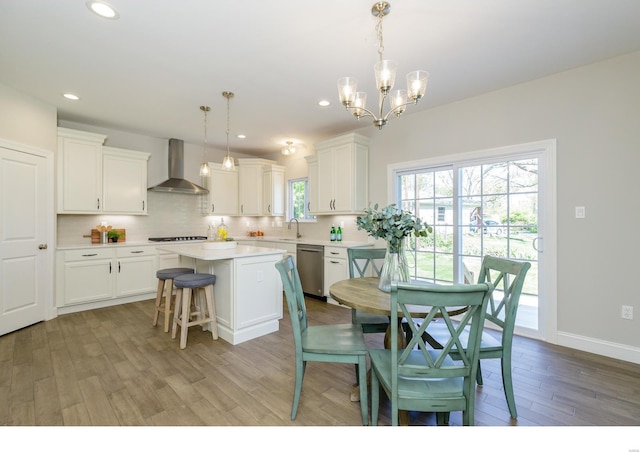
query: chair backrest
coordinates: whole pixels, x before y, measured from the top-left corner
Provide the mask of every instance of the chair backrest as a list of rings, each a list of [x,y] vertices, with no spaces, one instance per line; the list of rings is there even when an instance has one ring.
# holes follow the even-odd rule
[[[419,285],[393,282],[391,292],[391,338],[392,388],[397,388],[398,377],[415,378],[442,378],[465,377],[464,396],[470,395],[477,370],[479,347],[489,295],[494,287],[491,283],[473,284],[435,285],[437,284]],[[448,340],[442,343],[443,349],[435,349],[427,345],[425,341],[431,327],[437,324],[433,320],[437,317],[441,317],[448,330]],[[398,350],[398,319],[403,317],[408,320],[407,325],[412,329],[412,335],[405,348]],[[424,320],[412,321],[411,311],[430,311]],[[469,333],[466,350],[460,338],[466,326]],[[454,361],[447,357],[453,351],[460,355],[460,361]],[[450,318],[457,313],[456,322]]]
[[[351,278],[370,276],[380,276],[380,274],[386,253],[386,248],[370,248],[365,247],[361,248],[348,248],[347,250],[348,256],[349,276]],[[366,273],[370,265],[372,272],[371,274]]]
[[[307,328],[307,319],[306,306],[298,271],[291,255],[284,258],[275,264],[276,268],[280,274],[291,320],[294,339],[294,345],[296,352],[296,356],[302,356],[302,334]]]
[[[486,320],[492,323],[502,330],[502,341],[504,346],[506,341],[510,341],[513,335],[517,311],[525,277],[531,266],[530,262],[522,262],[491,256],[485,256],[483,260],[477,283],[489,282],[493,284],[495,288],[490,296],[486,316]]]

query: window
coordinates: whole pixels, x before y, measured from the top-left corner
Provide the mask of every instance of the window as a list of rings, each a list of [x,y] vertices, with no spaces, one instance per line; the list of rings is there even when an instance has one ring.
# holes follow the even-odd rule
[[[289,196],[288,209],[288,216],[290,219],[307,220],[315,220],[317,216],[310,215],[308,210],[309,204],[309,190],[307,178],[300,178],[298,179],[293,179],[289,180],[289,188],[288,192]]]
[[[556,322],[552,314],[556,295],[555,281],[548,269],[555,263],[555,224],[548,221],[553,215],[555,192],[554,178],[555,141],[550,140],[509,147],[390,166],[390,172],[395,190],[393,197],[399,206],[414,213],[433,227],[433,233],[424,238],[412,238],[407,244],[407,256],[413,280],[441,284],[476,281],[483,256],[492,255],[530,262],[532,266],[526,277],[520,302],[516,327],[520,333],[537,337],[545,337],[548,328],[554,331]]]

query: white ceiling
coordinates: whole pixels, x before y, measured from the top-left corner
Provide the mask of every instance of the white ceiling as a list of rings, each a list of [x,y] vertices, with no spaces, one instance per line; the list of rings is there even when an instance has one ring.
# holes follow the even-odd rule
[[[377,103],[372,67],[377,58],[376,20],[370,13],[374,0],[108,0],[120,12],[119,20],[102,19],[90,12],[83,0],[0,0],[0,82],[56,106],[59,119],[201,144],[204,138],[202,104],[213,108],[208,118],[208,144],[217,149],[226,149],[226,102],[221,91],[234,91],[235,97],[231,102],[231,150],[256,155],[278,151],[288,138],[308,146],[321,139],[368,125],[369,119],[356,120],[338,103],[336,79],[348,75],[360,79],[359,89],[369,93],[369,106]],[[408,114],[640,49],[640,0],[391,0],[391,12],[384,20],[385,58],[398,61],[398,85],[404,85],[404,73],[421,68],[430,72],[428,94],[416,107],[408,107]],[[74,102],[61,98],[64,91],[78,94],[82,100]],[[326,98],[333,104],[321,109],[316,102]],[[246,133],[246,140],[235,139],[236,133]]]

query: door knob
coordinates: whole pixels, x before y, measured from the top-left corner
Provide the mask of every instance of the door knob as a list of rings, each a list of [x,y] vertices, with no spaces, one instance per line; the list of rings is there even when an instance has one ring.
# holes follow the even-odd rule
[[[48,248],[47,244],[39,244],[38,248],[41,250],[44,250]]]

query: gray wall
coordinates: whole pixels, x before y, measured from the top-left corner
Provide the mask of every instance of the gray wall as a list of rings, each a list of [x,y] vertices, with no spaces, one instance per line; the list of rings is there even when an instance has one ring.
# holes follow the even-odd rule
[[[640,52],[638,52],[407,116],[393,122],[380,131],[371,126],[356,130],[371,137],[369,174],[371,202],[387,203],[387,168],[389,164],[549,139],[557,138],[557,277],[558,281],[557,312],[559,337],[562,343],[605,354],[610,346],[624,349],[636,357],[640,355],[640,303],[635,284],[636,263],[640,254],[640,242],[635,233],[640,220],[640,214],[635,205],[638,191],[635,185],[640,159],[639,113],[640,97],[637,76],[640,72]],[[55,113],[51,107],[0,85],[0,137],[35,146],[50,148],[55,145]],[[137,148],[147,140],[157,160],[163,160],[163,144],[150,137],[142,138],[110,131],[114,146]],[[302,154],[288,159],[273,155],[290,168],[289,175],[299,177],[302,170]],[[322,234],[333,218],[323,218],[318,225],[302,225],[303,234]],[[620,304],[634,306],[636,319],[632,321],[620,319]],[[163,177],[165,169],[158,164],[150,168],[150,183]],[[576,205],[586,206],[587,219],[575,220],[573,210]],[[193,148],[192,160],[199,163],[200,155]],[[363,239],[362,235],[353,231],[354,238]],[[286,234],[291,233],[285,227],[279,232]],[[353,120],[345,113],[345,121]]]

